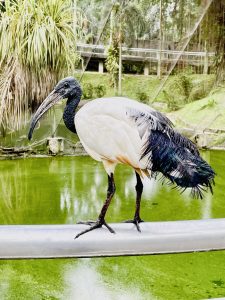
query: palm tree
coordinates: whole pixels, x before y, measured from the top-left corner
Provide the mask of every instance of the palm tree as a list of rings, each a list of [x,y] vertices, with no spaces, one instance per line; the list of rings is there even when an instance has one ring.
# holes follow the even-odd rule
[[[74,70],[78,59],[75,49],[76,41],[75,35],[73,30],[74,26],[74,16],[72,4],[72,0],[41,0],[37,1],[33,0],[15,1],[5,0],[5,10],[0,17],[0,122],[0,126],[17,129],[28,119],[28,111],[44,99],[46,95],[59,78]]]
[[[216,45],[216,79],[217,83],[225,82],[225,4],[223,0],[220,0],[214,3],[215,10],[214,15],[216,17],[218,25],[218,29]]]

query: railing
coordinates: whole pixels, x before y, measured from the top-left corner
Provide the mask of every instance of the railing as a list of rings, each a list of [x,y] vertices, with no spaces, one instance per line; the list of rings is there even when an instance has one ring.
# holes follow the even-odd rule
[[[188,51],[183,52],[175,50],[159,50],[161,49],[132,48],[122,47],[122,59],[125,60],[148,61],[158,62],[161,52],[161,60],[165,62],[172,62],[176,59],[179,54],[182,54],[180,60],[184,62],[195,64],[204,64],[206,59],[209,66],[213,61],[215,54],[214,52],[206,52],[198,51],[200,52]],[[97,45],[77,43],[77,49],[81,56],[88,57],[107,58],[107,48],[103,45]]]
[[[118,224],[111,224],[112,228],[116,231],[116,234],[112,234],[104,227],[88,233],[74,240],[75,235],[85,228],[85,225],[36,225],[0,226],[0,259],[7,259],[48,258],[73,257],[91,257],[114,256],[137,255],[191,252],[199,251],[220,250],[225,249],[225,219],[211,219],[207,220],[179,221],[141,223],[140,225],[142,232],[138,232],[133,224],[122,223]]]

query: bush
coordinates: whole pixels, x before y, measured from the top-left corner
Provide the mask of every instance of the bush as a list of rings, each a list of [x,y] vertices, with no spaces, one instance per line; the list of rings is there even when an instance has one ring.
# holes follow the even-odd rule
[[[189,79],[186,75],[182,74],[184,75],[178,75],[178,77],[177,84],[181,86],[179,87],[182,93],[183,90],[184,95],[187,101],[187,98],[188,100],[190,94],[193,87],[193,85],[190,78]]]
[[[179,100],[177,100],[177,96],[175,99],[174,94],[171,93],[170,95],[166,90],[163,90],[163,93],[167,103],[167,106],[170,111],[174,111],[179,109],[181,106],[179,102]]]
[[[99,98],[103,97],[106,93],[106,89],[105,85],[101,84],[99,84],[94,88],[96,96]]]
[[[189,102],[189,97],[193,86],[190,78],[184,74],[180,74],[175,76],[174,76],[173,80],[169,83],[168,87],[163,91],[163,93],[169,109],[171,110],[175,110],[180,108],[185,104]]]
[[[189,101],[192,102],[203,98],[206,97],[207,94],[203,86],[199,85],[198,85],[194,87],[191,92],[189,97]]]
[[[113,45],[111,45],[108,49],[106,61],[105,65],[110,77],[110,81],[112,86],[113,86],[116,90],[118,86],[119,74],[119,49],[118,42],[114,37],[113,41]]]
[[[136,93],[136,95],[137,99],[141,101],[142,102],[147,103],[149,99],[149,97],[146,92],[142,90],[138,90]]]
[[[206,97],[210,92],[213,87],[214,81],[212,80],[206,80],[208,81],[197,83],[193,88],[189,96],[189,100],[190,102],[198,100]]]
[[[84,85],[83,88],[83,99],[91,99],[93,98],[93,94],[94,90],[93,85],[90,83],[88,83]]]
[[[186,66],[181,73],[184,75],[191,75],[196,73],[194,67],[192,66]]]

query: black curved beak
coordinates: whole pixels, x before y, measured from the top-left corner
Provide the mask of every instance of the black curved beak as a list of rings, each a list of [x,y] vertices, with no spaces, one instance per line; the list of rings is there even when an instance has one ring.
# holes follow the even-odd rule
[[[43,102],[39,107],[36,112],[32,117],[30,127],[28,135],[28,139],[31,140],[34,129],[37,123],[42,116],[54,105],[63,98],[61,95],[54,90],[53,90]]]

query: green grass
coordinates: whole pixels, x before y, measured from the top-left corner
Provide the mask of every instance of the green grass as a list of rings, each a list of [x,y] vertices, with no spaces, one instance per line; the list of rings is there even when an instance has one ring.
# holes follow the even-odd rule
[[[172,118],[175,119],[176,126],[184,127],[182,126],[190,127],[201,130],[208,128],[208,129],[219,130],[225,130],[225,86],[217,89],[212,92],[206,97],[200,100],[192,102],[186,105],[181,109],[175,112],[171,113]]]
[[[153,96],[160,84],[160,80],[155,76],[133,75],[124,74],[122,78],[122,95],[133,99],[137,99],[137,95],[138,91],[145,91],[151,100]],[[85,72],[81,82],[82,85],[89,83],[96,87],[99,84],[104,84],[106,87],[106,97],[115,96],[115,92],[113,87],[111,86],[110,81],[109,75],[107,73],[101,74],[94,72]],[[190,78],[194,85],[201,84],[206,84],[210,80],[214,79],[214,75],[188,75],[188,78]],[[166,100],[163,93],[161,92],[155,101],[166,102]],[[168,88],[174,80],[175,76],[170,76],[164,88]],[[79,75],[75,73],[75,77],[79,79]]]
[[[149,96],[150,97],[155,89],[159,86],[160,82],[160,80],[155,76],[133,75],[123,75],[122,84],[122,95],[133,99],[137,99],[137,91],[140,90],[145,91]],[[111,86],[110,82],[110,78],[108,74],[107,73],[103,74],[101,74],[94,72],[85,72],[84,76],[83,76],[81,84],[83,85],[89,83],[90,83],[94,86],[97,86],[99,84],[104,84],[106,88],[106,93],[105,97],[110,97],[115,96],[115,92],[113,87]],[[75,77],[79,78],[79,76],[75,74]]]

